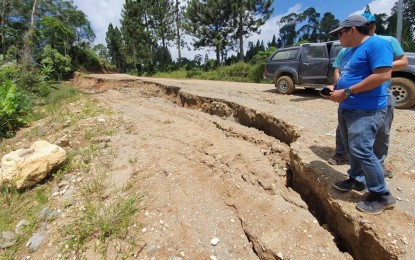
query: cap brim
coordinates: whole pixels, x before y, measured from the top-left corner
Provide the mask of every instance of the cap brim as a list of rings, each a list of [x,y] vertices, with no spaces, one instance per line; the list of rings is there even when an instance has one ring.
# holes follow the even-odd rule
[[[341,26],[329,32],[330,35],[336,36],[339,31],[345,27],[341,27]]]

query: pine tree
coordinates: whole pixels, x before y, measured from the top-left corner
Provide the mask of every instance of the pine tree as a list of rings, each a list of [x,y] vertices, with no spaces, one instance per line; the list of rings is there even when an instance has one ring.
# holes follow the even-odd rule
[[[213,47],[215,50],[217,64],[221,63],[221,57],[224,51],[231,43],[232,37],[231,37],[234,30],[232,27],[231,6],[231,0],[190,0],[185,13],[186,23],[185,28],[188,33],[195,38],[194,45],[195,48],[204,47]]]
[[[232,2],[232,13],[234,25],[237,29],[233,37],[239,41],[239,45],[240,61],[243,62],[243,55],[244,51],[243,47],[244,43],[244,38],[248,37],[253,33],[260,33],[260,28],[269,18],[273,11],[271,7],[273,0],[237,0]]]

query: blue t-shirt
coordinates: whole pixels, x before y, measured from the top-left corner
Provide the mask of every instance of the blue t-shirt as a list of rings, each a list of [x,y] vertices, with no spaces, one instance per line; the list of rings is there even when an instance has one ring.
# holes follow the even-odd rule
[[[404,51],[401,46],[399,42],[395,37],[391,36],[387,36],[374,34],[374,36],[376,36],[387,41],[391,44],[393,51],[393,60],[395,60],[400,57],[404,55]],[[337,55],[335,60],[332,66],[335,68],[340,68],[341,63],[345,53],[352,48],[347,47],[349,48],[342,48]]]
[[[372,74],[375,69],[383,67],[392,67],[393,55],[391,44],[379,37],[369,37],[368,39],[358,46],[344,51],[344,55],[340,65],[340,77],[337,82],[337,89],[343,89],[348,88],[360,82]],[[387,106],[387,91],[388,83],[384,82],[383,84],[369,91],[354,94],[349,97],[339,104],[342,109],[379,109]]]

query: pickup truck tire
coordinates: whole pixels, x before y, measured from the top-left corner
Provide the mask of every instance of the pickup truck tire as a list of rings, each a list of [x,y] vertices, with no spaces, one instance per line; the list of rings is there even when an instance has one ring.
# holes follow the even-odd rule
[[[283,94],[290,94],[294,92],[295,88],[295,84],[293,79],[289,76],[281,76],[276,80],[275,85],[276,88],[278,93]]]
[[[415,104],[415,83],[411,80],[406,78],[396,77],[397,78],[392,78],[391,89],[395,99],[395,108],[408,108]]]

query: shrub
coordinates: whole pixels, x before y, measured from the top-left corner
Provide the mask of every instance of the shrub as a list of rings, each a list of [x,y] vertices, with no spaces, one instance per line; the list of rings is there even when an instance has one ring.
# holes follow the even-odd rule
[[[201,75],[202,72],[199,70],[201,69],[193,68],[189,70],[186,70],[186,78],[194,78]]]
[[[16,90],[16,85],[9,80],[0,85],[0,136],[8,136],[12,135],[17,128],[25,124],[23,117],[29,111],[29,107],[26,96],[23,93]]]
[[[15,81],[18,79],[20,71],[20,69],[16,64],[12,63],[8,63],[0,67],[0,82],[4,82],[8,80]]]
[[[103,66],[104,62],[92,49],[86,48],[81,48],[77,46],[74,46],[72,52],[73,52],[72,56],[73,58],[72,62],[73,66],[75,69],[84,70],[88,72],[98,73],[102,73],[104,71],[104,67]]]
[[[51,66],[53,69],[53,73],[50,75],[55,79],[60,80],[65,78],[69,78],[71,71],[72,73],[71,59],[69,55],[64,56],[60,54],[58,50],[54,49],[49,45],[45,45],[44,51],[42,55],[42,59],[40,63],[43,66]]]

